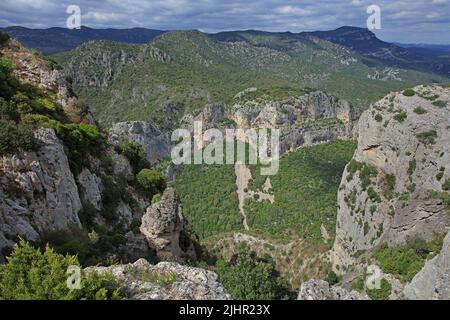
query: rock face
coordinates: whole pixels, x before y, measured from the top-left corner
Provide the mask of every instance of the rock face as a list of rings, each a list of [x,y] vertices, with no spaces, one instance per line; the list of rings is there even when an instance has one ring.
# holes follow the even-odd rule
[[[328,282],[321,280],[310,280],[302,284],[298,297],[298,300],[369,300],[366,294],[359,293],[355,291],[348,292],[347,290],[341,287],[335,286],[330,286]]]
[[[107,267],[94,267],[86,269],[87,272],[99,272],[97,273],[111,272],[118,281],[123,287],[122,291],[127,299],[136,300],[230,300],[230,296],[218,281],[218,276],[213,272],[197,268],[184,266],[171,262],[161,262],[156,265],[152,265],[143,259],[141,259],[132,264]]]
[[[76,231],[91,232],[93,222],[108,230],[120,225],[123,229],[124,235],[131,230],[132,220],[140,220],[149,203],[130,182],[135,178],[127,158],[115,152],[113,146],[109,146],[104,149],[100,148],[98,154],[87,152],[82,155],[86,161],[83,168],[71,168],[69,145],[65,145],[57,136],[53,129],[39,127],[34,131],[35,151],[25,152],[17,149],[13,155],[0,156],[0,262],[5,262],[4,258],[19,237],[37,243],[43,240],[47,240],[55,233],[71,233]],[[82,106],[73,93],[61,70],[50,62],[22,47],[16,40],[11,39],[0,47],[0,55],[6,57],[14,64],[13,73],[21,85],[30,84],[38,88],[41,94],[53,104],[54,111],[65,124],[77,125],[82,123],[96,125],[88,109]],[[129,252],[142,251],[142,244],[146,242],[138,237],[127,236],[131,247]],[[117,193],[122,199],[117,199]],[[125,252],[125,248],[120,249]]]
[[[114,124],[110,131],[110,137],[113,142],[117,144],[121,139],[125,138],[132,142],[142,145],[149,161],[154,162],[164,159],[170,152],[170,137],[160,131],[152,124],[148,122],[138,121],[133,121],[129,122],[123,122]]]
[[[296,99],[278,102],[238,104],[228,107],[218,104],[208,105],[198,117],[185,120],[190,129],[193,121],[202,121],[204,130],[211,128],[223,129],[232,123],[234,127],[240,129],[273,128],[280,129],[280,152],[284,153],[304,145],[308,145],[340,138],[347,139],[355,137],[354,124],[359,116],[358,110],[352,107],[348,102],[326,94],[320,91],[316,91],[303,95]]]
[[[361,116],[359,123],[359,133],[358,146],[353,159],[344,172],[338,197],[338,209],[336,239],[333,251],[333,261],[336,271],[341,272],[354,263],[356,253],[372,249],[381,244],[403,244],[409,239],[417,237],[430,241],[435,233],[444,233],[450,225],[450,216],[443,200],[450,187],[450,109],[450,89],[437,86],[419,86],[414,88],[415,94],[392,93],[375,104]]]
[[[441,300],[450,300],[450,232],[445,238],[442,249],[439,255],[438,255],[431,260],[427,261],[423,268],[405,288],[404,293],[405,298],[412,300],[430,300],[434,299]]]
[[[53,130],[41,128],[35,132],[35,137],[39,146],[38,152],[24,152],[8,157],[0,157],[0,251],[6,247],[11,247],[18,235],[32,241],[39,241],[41,233],[57,231],[71,227],[81,227],[79,219],[77,215],[82,206],[73,174],[70,170],[69,163],[62,144],[56,136]],[[0,261],[3,261],[3,255],[0,253]]]
[[[163,193],[160,201],[148,208],[146,214],[143,216],[140,231],[145,237],[150,247],[156,250],[158,258],[164,261],[185,261],[187,254],[180,246],[180,238],[185,222],[182,212],[181,205],[175,193],[175,189],[169,188]]]

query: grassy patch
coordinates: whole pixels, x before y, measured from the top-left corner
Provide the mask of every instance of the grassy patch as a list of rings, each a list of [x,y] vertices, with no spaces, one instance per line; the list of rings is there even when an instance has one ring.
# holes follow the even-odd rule
[[[436,139],[438,136],[436,130],[431,130],[429,131],[420,133],[416,135],[417,139],[422,143],[425,145],[432,145],[436,143]]]

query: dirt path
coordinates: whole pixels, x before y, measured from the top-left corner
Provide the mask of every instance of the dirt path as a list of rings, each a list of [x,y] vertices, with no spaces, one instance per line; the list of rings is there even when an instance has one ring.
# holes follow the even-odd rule
[[[244,208],[245,204],[245,200],[247,196],[246,189],[248,188],[248,184],[251,178],[252,178],[250,169],[248,169],[246,165],[237,163],[235,165],[236,184],[237,188],[237,192],[239,204],[239,211],[243,218],[243,223],[245,230],[250,230],[247,221],[247,217]]]

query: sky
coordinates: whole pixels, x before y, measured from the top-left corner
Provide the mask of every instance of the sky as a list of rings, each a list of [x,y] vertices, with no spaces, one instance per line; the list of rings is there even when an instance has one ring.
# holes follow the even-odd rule
[[[296,32],[334,29],[346,25],[365,27],[369,16],[367,9],[369,5],[378,5],[381,12],[381,29],[373,30],[378,37],[386,41],[394,42],[413,43],[450,44],[450,0],[299,0],[290,0],[284,1],[266,0],[120,0],[0,0],[0,27],[19,25],[34,28],[65,27],[68,16],[66,10],[69,5],[79,5],[81,12],[81,25],[97,28],[122,28],[141,27],[164,30],[183,29],[198,29],[205,32],[213,32],[252,29],[268,31],[287,31]]]

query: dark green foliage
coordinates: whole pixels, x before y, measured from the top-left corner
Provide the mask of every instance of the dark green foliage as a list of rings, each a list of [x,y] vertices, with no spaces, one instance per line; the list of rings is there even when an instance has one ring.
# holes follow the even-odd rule
[[[383,247],[377,250],[375,254],[380,266],[384,272],[400,276],[406,282],[410,281],[422,268],[425,263],[426,259],[432,257],[431,254],[435,255],[441,250],[444,236],[436,233],[433,240],[427,243],[424,239],[418,237],[411,239],[409,239],[406,246]]]
[[[375,120],[378,122],[382,122],[383,120],[383,118],[381,114],[376,114],[375,116]]]
[[[0,47],[4,46],[5,45],[6,45],[10,38],[8,34],[5,32],[1,32],[0,30]]]
[[[241,218],[238,209],[238,198],[236,192],[234,166],[230,165],[186,165],[183,170],[173,185],[178,195],[183,206],[183,213],[189,222],[187,226],[188,230],[202,239],[209,236],[219,234],[223,232],[235,231],[243,229]]]
[[[433,198],[437,199],[441,199],[446,207],[448,208],[446,209],[450,209],[450,193],[446,192],[438,192],[434,191],[430,193],[430,197]]]
[[[369,187],[367,190],[368,195],[370,199],[374,202],[381,202],[381,200],[379,194],[372,188],[374,187]]]
[[[429,131],[420,133],[416,135],[417,139],[422,143],[425,145],[429,145],[434,144],[436,143],[436,139],[438,136],[436,130],[431,130]]]
[[[2,119],[6,121],[11,120],[9,121],[19,122],[20,118],[20,115],[16,107],[12,104],[6,101],[5,100],[4,98],[0,97],[0,119]]]
[[[401,111],[401,112],[396,113],[394,117],[394,119],[400,123],[404,122],[405,121],[407,117],[407,113],[405,111]]]
[[[125,232],[120,226],[113,228],[109,230],[102,226],[95,225],[90,232],[76,228],[66,231],[61,231],[44,234],[42,243],[47,243],[59,253],[64,254],[76,255],[80,262],[85,267],[100,264],[106,265],[110,263],[111,252],[117,252],[118,247],[126,243]]]
[[[0,156],[5,155],[12,154],[16,152],[21,149],[26,151],[33,150],[34,146],[33,130],[31,126],[20,123],[21,124],[17,124],[13,122],[0,119]]]
[[[136,176],[136,180],[143,189],[151,194],[151,196],[158,193],[162,193],[166,187],[166,183],[164,177],[156,171],[152,169],[142,169]]]
[[[380,282],[380,288],[366,289],[366,292],[369,297],[373,300],[387,300],[391,294],[392,290],[392,286],[391,285],[387,280],[383,278]]]
[[[94,273],[87,275],[83,273],[81,283],[81,290],[71,290],[67,287],[67,283],[68,276],[67,271],[69,266],[79,266],[78,259],[74,256],[64,256],[56,253],[47,246],[44,253],[21,240],[19,244],[15,247],[6,265],[0,265],[0,299],[11,300],[92,300],[121,299],[120,287],[111,274],[101,275]]]
[[[348,170],[349,174],[347,177],[347,181],[351,181],[353,178],[354,174],[358,172],[359,170],[359,176],[363,190],[366,190],[367,188],[371,183],[371,179],[376,176],[378,172],[377,168],[371,165],[365,163],[361,163],[357,161],[354,159],[352,159],[347,168],[347,172]]]
[[[345,166],[353,155],[356,145],[353,141],[338,141],[300,149],[284,156],[280,160],[279,172],[275,176],[270,176],[275,200],[273,204],[267,201],[259,202],[247,202],[245,208],[250,229],[267,233],[275,237],[283,237],[287,230],[294,232],[297,236],[313,243],[323,243],[321,224],[325,227],[331,238],[329,244],[333,243],[335,231],[337,208],[337,193]],[[249,189],[254,190],[262,190],[262,186],[267,177],[260,175],[259,167],[251,166],[253,180]]]
[[[340,280],[336,273],[334,271],[330,271],[325,279],[331,286],[337,284]]]
[[[415,172],[417,165],[417,163],[415,159],[414,159],[410,161],[409,164],[407,172],[410,177],[411,177],[414,172]]]
[[[238,251],[229,262],[222,260],[217,261],[216,266],[216,270],[219,275],[220,281],[231,295],[234,299],[243,300],[266,300],[283,299],[290,296],[286,284],[280,277],[274,266],[273,262],[258,257],[248,249]]]
[[[403,94],[404,96],[411,97],[415,95],[416,93],[413,89],[409,88],[405,90],[404,89]]]
[[[443,182],[442,189],[446,191],[450,191],[450,179],[447,179],[444,183]]]
[[[127,157],[128,161],[129,160],[135,174],[139,173],[141,170],[149,167],[149,163],[146,159],[146,155],[144,150],[142,146],[137,143],[131,142],[128,140],[124,139],[120,141],[120,142],[117,148],[117,151]]]
[[[427,112],[424,108],[420,107],[416,107],[414,110],[415,113],[419,115],[422,115],[427,113]]]
[[[56,132],[59,138],[63,141],[68,153],[69,163],[72,169],[75,173],[79,173],[83,167],[90,167],[89,155],[96,156],[104,150],[106,146],[106,137],[103,133],[99,132],[97,128],[91,125],[85,124],[77,124],[69,123],[71,124],[59,125],[56,128]]]
[[[384,194],[387,199],[392,199],[396,185],[396,179],[395,175],[390,174],[386,174],[385,179],[385,183]]]
[[[447,102],[446,101],[438,100],[436,102],[435,100],[432,104],[437,107],[442,108],[446,107],[447,106]]]

